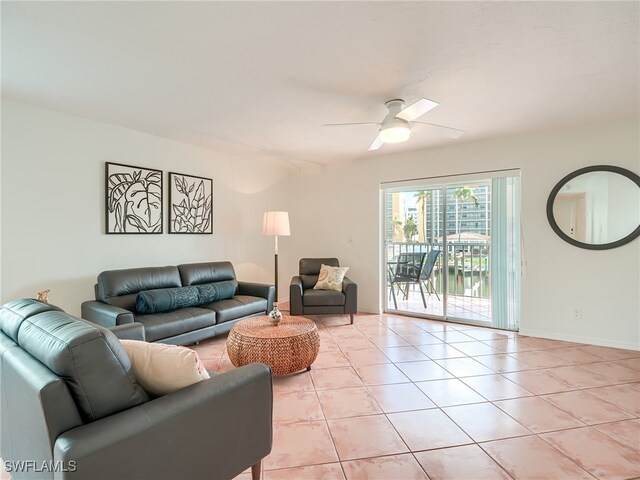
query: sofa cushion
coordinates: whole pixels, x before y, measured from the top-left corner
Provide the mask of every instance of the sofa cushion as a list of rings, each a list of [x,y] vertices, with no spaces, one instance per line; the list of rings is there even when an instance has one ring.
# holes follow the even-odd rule
[[[231,298],[235,293],[237,286],[236,282],[228,281],[210,283],[201,285],[166,289],[158,289],[139,292],[136,298],[136,308],[137,312],[142,314],[161,313],[183,308],[201,305],[213,302],[220,299]]]
[[[138,268],[104,271],[98,275],[96,293],[97,300],[135,312],[136,294],[141,291],[164,288],[182,287],[179,271],[174,265],[164,267],[154,267]]]
[[[339,262],[337,258],[302,258],[299,262],[299,272],[302,283],[305,290],[314,287],[318,281],[318,277],[322,264],[334,267],[339,267]]]
[[[11,319],[11,325],[15,325],[16,315],[23,316],[18,326],[16,343],[27,352],[57,375],[65,380],[84,420],[90,422],[136,406],[148,400],[148,396],[135,380],[129,358],[116,337],[108,330],[67,314],[56,308],[36,313],[43,308],[43,304],[34,300],[22,300],[17,302],[10,302],[2,307],[0,314],[3,325],[6,317]]]
[[[324,290],[310,289],[303,292],[303,302],[304,306],[343,306],[345,303],[345,297],[344,293],[330,290]]]
[[[231,262],[226,261],[224,262],[214,262],[186,264],[178,265],[179,275],[184,286],[204,284],[225,281],[231,281],[237,283],[234,269]]]
[[[204,306],[204,308],[210,309],[216,313],[216,320],[218,324],[252,315],[261,314],[266,314],[267,306],[267,300],[263,298],[245,295],[237,295],[232,298],[218,301]]]
[[[142,323],[145,329],[145,339],[150,342],[156,341],[211,326],[217,323],[216,313],[208,309],[196,307],[188,307],[183,309],[175,310],[170,312],[136,316],[136,321]]]
[[[185,347],[131,340],[120,340],[131,360],[135,376],[138,382],[147,392],[157,396],[165,395],[210,378],[209,374],[203,365],[196,351]]]

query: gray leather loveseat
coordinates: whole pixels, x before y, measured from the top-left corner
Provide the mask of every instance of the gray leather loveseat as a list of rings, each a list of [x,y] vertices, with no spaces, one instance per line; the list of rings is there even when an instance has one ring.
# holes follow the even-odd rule
[[[111,328],[120,325],[130,324],[130,331],[139,336],[135,329],[141,330],[145,341],[182,345],[192,344],[209,337],[228,332],[237,321],[251,316],[264,315],[271,311],[275,295],[275,287],[271,285],[237,281],[231,262],[210,262],[161,267],[135,268],[100,272],[95,287],[95,300],[82,303],[81,316],[104,327]],[[140,298],[152,296],[170,310],[150,313],[147,309],[141,313],[140,308],[147,305]],[[202,296],[202,289],[206,289],[214,301],[198,299],[198,295]]]
[[[55,306],[29,299],[8,302],[0,308],[0,454],[13,479],[89,479],[93,480],[162,479],[232,479],[252,465],[253,478],[259,478],[261,459],[270,453],[272,442],[272,385],[270,368],[263,364],[255,363],[221,374],[166,395],[151,399],[134,379],[130,360],[119,341],[111,331],[65,313]]]

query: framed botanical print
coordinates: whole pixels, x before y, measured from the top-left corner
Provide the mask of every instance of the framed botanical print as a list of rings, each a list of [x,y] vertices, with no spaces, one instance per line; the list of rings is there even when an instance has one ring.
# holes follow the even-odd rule
[[[106,162],[105,208],[106,234],[163,234],[163,210],[163,184],[162,171],[143,167],[139,167]]]
[[[213,183],[212,179],[171,172],[169,172],[169,234],[213,234]]]

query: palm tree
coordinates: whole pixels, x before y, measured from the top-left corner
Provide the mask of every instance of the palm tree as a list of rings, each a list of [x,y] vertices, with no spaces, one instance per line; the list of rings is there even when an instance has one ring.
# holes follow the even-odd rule
[[[423,234],[424,242],[427,243],[427,203],[431,198],[431,191],[421,190],[414,193],[414,198],[416,199],[417,203],[421,205],[422,214],[423,222]]]
[[[406,242],[409,243],[412,241],[413,236],[418,235],[418,228],[413,218],[411,217],[407,217],[403,230]]]

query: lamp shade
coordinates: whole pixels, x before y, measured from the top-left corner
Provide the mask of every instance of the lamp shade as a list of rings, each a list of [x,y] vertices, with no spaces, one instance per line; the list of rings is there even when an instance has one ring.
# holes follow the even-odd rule
[[[265,212],[263,219],[263,234],[273,236],[290,236],[289,216],[288,212],[278,211],[272,212]]]

